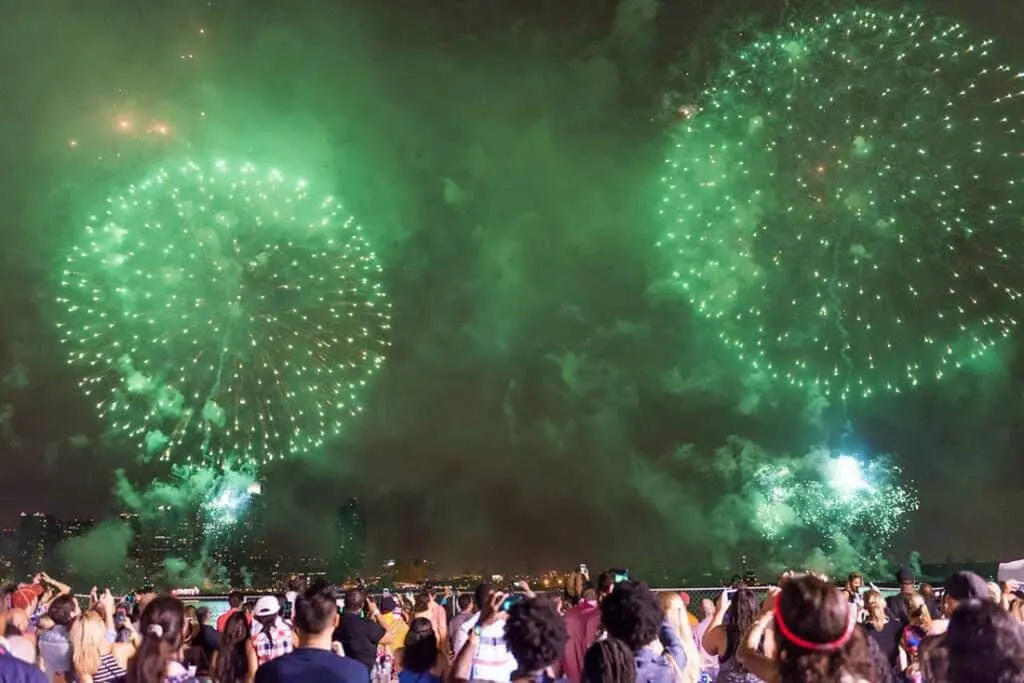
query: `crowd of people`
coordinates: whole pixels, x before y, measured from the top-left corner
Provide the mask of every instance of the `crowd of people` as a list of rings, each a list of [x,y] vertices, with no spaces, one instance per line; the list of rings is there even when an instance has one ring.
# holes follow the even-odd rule
[[[5,591],[0,614],[0,683],[396,683],[429,683],[483,681],[527,683],[879,683],[1024,683],[1024,598],[1017,583],[990,584],[971,572],[957,572],[937,591],[901,569],[898,593],[887,598],[853,573],[842,588],[815,574],[785,574],[775,585],[758,593],[740,583],[722,591],[717,600],[691,605],[686,593],[656,592],[621,571],[604,572],[573,601],[562,595],[539,596],[524,583],[508,589],[484,582],[471,595],[433,592],[374,599],[359,587],[345,591],[323,584],[306,587],[295,579],[283,599],[269,595],[248,603],[240,592],[229,595],[229,609],[210,624],[211,612],[170,595],[134,594],[119,601],[107,590],[94,590],[81,602],[67,585],[44,574]]]

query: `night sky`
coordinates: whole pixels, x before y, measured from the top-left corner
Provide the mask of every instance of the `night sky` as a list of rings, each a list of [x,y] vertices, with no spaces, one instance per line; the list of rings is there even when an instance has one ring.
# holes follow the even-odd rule
[[[466,0],[286,3],[245,0],[158,2],[43,0],[8,4],[0,11],[0,94],[3,104],[0,236],[0,522],[12,522],[21,510],[101,517],[119,509],[114,472],[121,467],[139,487],[167,473],[107,431],[77,386],[81,369],[68,365],[56,331],[61,262],[92,206],[169,158],[230,155],[288,163],[344,197],[377,246],[393,308],[392,351],[364,400],[365,413],[322,451],[265,469],[266,489],[291,544],[317,546],[332,510],[353,494],[366,502],[375,557],[428,557],[451,569],[490,563],[541,566],[582,561],[648,567],[661,562],[694,568],[734,566],[742,553],[768,553],[748,527],[754,503],[744,474],[754,462],[803,457],[817,447],[838,448],[869,458],[886,453],[917,489],[921,503],[889,553],[897,563],[916,549],[926,558],[1014,559],[1024,539],[1013,512],[1019,507],[1024,376],[1019,333],[982,364],[900,396],[883,395],[846,405],[769,384],[746,373],[683,299],[659,289],[668,268],[657,248],[658,176],[679,105],[694,101],[722,58],[751,38],[753,30],[814,13],[822,4],[731,0],[711,4],[694,0]],[[1024,50],[1012,45],[1024,29],[1024,16],[1009,3],[950,1],[934,6],[1007,49],[1002,56],[1024,66]]]

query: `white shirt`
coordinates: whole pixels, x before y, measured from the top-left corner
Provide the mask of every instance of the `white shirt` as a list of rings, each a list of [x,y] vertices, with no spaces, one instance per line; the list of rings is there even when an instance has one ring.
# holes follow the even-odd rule
[[[508,650],[505,639],[505,621],[501,620],[482,628],[476,654],[471,664],[470,680],[476,680],[505,682],[509,680],[518,667],[515,659]],[[466,643],[472,630],[476,627],[479,620],[479,614],[475,614],[462,625],[454,639],[455,650],[457,654]]]

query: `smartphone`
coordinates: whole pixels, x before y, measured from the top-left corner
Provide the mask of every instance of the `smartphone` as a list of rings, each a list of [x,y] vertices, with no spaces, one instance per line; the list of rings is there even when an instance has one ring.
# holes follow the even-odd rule
[[[501,612],[509,612],[513,606],[522,602],[526,599],[525,595],[520,593],[516,593],[507,596],[503,601],[500,608]]]
[[[617,569],[612,571],[614,583],[618,584],[625,582],[629,580],[629,574],[628,570],[624,569]]]

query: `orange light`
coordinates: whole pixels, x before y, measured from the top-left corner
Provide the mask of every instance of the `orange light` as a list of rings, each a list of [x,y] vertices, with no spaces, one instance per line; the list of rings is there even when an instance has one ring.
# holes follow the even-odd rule
[[[128,119],[123,118],[117,121],[117,125],[118,129],[124,131],[130,130],[132,127],[132,122]]]

